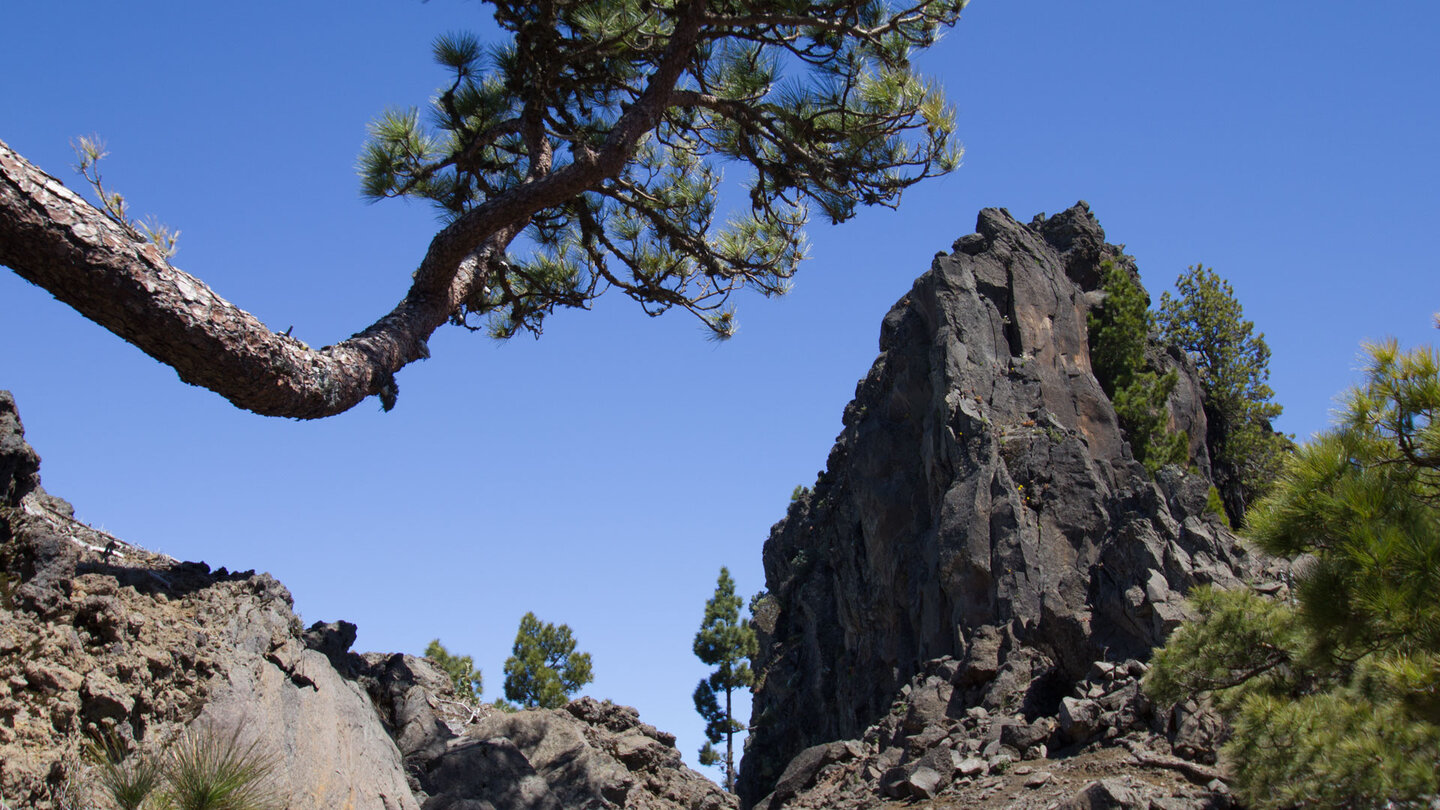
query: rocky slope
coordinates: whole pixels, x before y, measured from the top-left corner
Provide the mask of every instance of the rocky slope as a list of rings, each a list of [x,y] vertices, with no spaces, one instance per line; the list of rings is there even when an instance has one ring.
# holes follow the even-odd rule
[[[1152,479],[1132,457],[1109,400],[1090,370],[1086,314],[1104,298],[1098,287],[1103,260],[1135,272],[1084,204],[1022,225],[1001,209],[982,210],[975,233],[956,242],[891,310],[882,324],[879,356],[843,415],[844,427],[815,486],[793,503],[764,546],[767,593],[754,607],[761,640],[751,732],[739,785],[746,806],[838,806],[840,793],[822,801],[795,787],[828,774],[829,784],[849,784],[847,799],[865,807],[890,797],[929,797],[994,778],[1001,753],[1015,762],[1120,739],[1145,747],[1143,757],[1169,756],[1187,716],[1156,715],[1133,686],[1107,704],[1092,693],[1094,673],[1137,668],[1183,616],[1183,594],[1199,582],[1227,586],[1281,576],[1281,569],[1250,554],[1207,508],[1206,426],[1196,374],[1179,353],[1152,352],[1155,363],[1179,370],[1180,382],[1169,403],[1171,426],[1190,434],[1193,475],[1171,468]]]
[[[636,710],[583,698],[559,710],[509,713],[459,703],[446,676],[424,658],[349,652],[356,628],[342,621],[302,629],[285,587],[266,574],[233,573],[150,553],[76,522],[68,504],[40,488],[38,456],[25,442],[12,397],[0,394],[0,807],[57,810],[90,806],[95,777],[82,749],[90,736],[107,729],[135,751],[157,751],[188,727],[209,727],[257,741],[280,762],[273,782],[288,807],[363,810],[559,810],[563,808],[635,808],[707,810],[735,807],[735,799],[683,765],[673,737],[639,721]]]

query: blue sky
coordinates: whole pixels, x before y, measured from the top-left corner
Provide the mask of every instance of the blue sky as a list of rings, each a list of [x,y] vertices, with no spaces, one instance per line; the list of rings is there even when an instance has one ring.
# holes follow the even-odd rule
[[[267,419],[234,410],[11,274],[0,273],[0,386],[15,392],[48,489],[73,501],[81,517],[126,539],[186,559],[272,572],[290,587],[305,622],[345,618],[360,624],[359,649],[418,653],[436,635],[483,667],[487,698],[501,694],[501,667],[524,612],[572,625],[598,676],[586,693],[639,707],[645,720],[678,734],[688,760],[703,741],[689,695],[705,671],[689,649],[720,566],[729,566],[745,595],[763,588],[760,547],[795,485],[812,483],[840,427],[840,412],[875,356],[880,318],[938,252],[972,229],[978,208],[1003,205],[1022,221],[1088,199],[1112,241],[1126,244],[1156,298],[1190,263],[1217,267],[1269,342],[1282,428],[1303,438],[1324,427],[1336,393],[1355,381],[1360,342],[1395,335],[1405,346],[1434,341],[1440,270],[1431,242],[1440,216],[1439,7],[1424,4],[975,0],[956,29],[919,62],[956,103],[966,163],[954,174],[911,190],[898,212],[868,211],[846,225],[811,227],[811,258],[785,299],[740,298],[738,337],[718,347],[683,313],[652,319],[620,299],[549,319],[543,339],[502,343],[448,329],[431,341],[433,359],[401,372],[399,407],[385,415],[373,401],[320,424]],[[429,41],[445,31],[486,28],[490,8],[462,0],[216,4],[3,3],[8,46],[0,52],[0,139],[74,187],[70,138],[98,132],[112,151],[101,170],[140,216],[150,213],[182,232],[177,263],[271,325],[323,346],[367,325],[397,302],[436,225],[425,205],[361,202],[354,167],[368,121],[386,107],[422,104],[445,77],[429,60]]]

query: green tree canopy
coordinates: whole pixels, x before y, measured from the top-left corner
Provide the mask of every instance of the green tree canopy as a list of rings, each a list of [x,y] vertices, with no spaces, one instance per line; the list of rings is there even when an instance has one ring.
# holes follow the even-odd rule
[[[754,681],[748,660],[757,653],[757,642],[753,627],[740,616],[743,600],[735,593],[735,584],[727,568],[722,567],[713,596],[707,601],[701,627],[694,638],[693,651],[700,660],[716,669],[698,684],[693,695],[697,711],[706,721],[706,742],[699,753],[700,763],[710,766],[721,762],[713,746],[725,739],[726,749],[723,764],[725,771],[725,788],[733,791],[735,782],[733,735],[747,727],[733,718],[732,697],[734,690],[750,687]],[[724,696],[723,709],[717,698]]]
[[[1152,472],[1167,464],[1184,464],[1188,459],[1188,435],[1170,432],[1166,402],[1178,382],[1178,375],[1173,371],[1161,375],[1147,364],[1146,351],[1150,344],[1154,322],[1146,292],[1131,272],[1112,261],[1102,262],[1102,286],[1105,296],[1103,304],[1088,316],[1089,340],[1092,369],[1106,394],[1110,396],[1120,425],[1131,447],[1132,454]]]
[[[1195,264],[1176,280],[1177,295],[1162,294],[1158,320],[1164,340],[1188,352],[1195,360],[1200,374],[1209,429],[1206,439],[1216,478],[1231,523],[1239,526],[1248,505],[1265,493],[1278,474],[1285,454],[1294,448],[1291,439],[1271,429],[1271,421],[1280,415],[1282,407],[1272,401],[1273,392],[1267,383],[1270,352],[1262,334],[1255,334],[1253,322],[1244,319],[1243,312],[1230,284],[1213,270]]]
[[[1249,534],[1266,551],[1294,559],[1294,601],[1280,601],[1249,592],[1198,591],[1193,598],[1200,620],[1180,627],[1157,655],[1146,683],[1153,696],[1166,701],[1208,692],[1235,728],[1224,749],[1242,796],[1255,807],[1326,806],[1422,806],[1440,792],[1440,585],[1440,429],[1433,420],[1440,408],[1440,363],[1433,348],[1404,353],[1392,342],[1372,347],[1366,384],[1351,392],[1338,424],[1288,458],[1273,490],[1250,513]]]
[[[558,708],[564,706],[570,695],[593,680],[590,654],[575,651],[576,642],[569,626],[542,622],[531,612],[527,612],[521,621],[511,655],[504,664],[504,691],[507,698],[523,707]]]
[[[430,642],[425,651],[425,656],[435,662],[451,678],[458,696],[462,699],[476,704],[483,692],[483,680],[482,673],[474,668],[472,656],[455,656],[444,647],[437,638]]]
[[[587,308],[605,290],[618,290],[653,315],[676,307],[697,314],[717,338],[735,332],[730,294],[747,287],[767,295],[782,293],[804,254],[803,226],[813,211],[841,223],[865,205],[896,206],[904,188],[958,165],[952,108],[914,69],[912,57],[957,21],[966,0],[749,0],[741,4],[722,0],[490,0],[503,41],[490,44],[463,32],[438,38],[433,55],[447,75],[429,107],[390,110],[376,119],[359,162],[364,193],[372,198],[418,197],[436,204],[445,222],[416,266],[402,268],[410,290],[391,312],[347,340],[318,350],[270,329],[187,274],[177,273],[128,221],[112,221],[0,143],[0,262],[177,370],[185,381],[217,391],[238,406],[263,414],[315,418],[342,412],[371,394],[394,406],[397,370],[429,354],[427,339],[446,322],[481,329],[498,336],[540,331],[544,317],[558,307]],[[725,165],[738,163],[745,201],[738,210],[720,211],[718,190]]]

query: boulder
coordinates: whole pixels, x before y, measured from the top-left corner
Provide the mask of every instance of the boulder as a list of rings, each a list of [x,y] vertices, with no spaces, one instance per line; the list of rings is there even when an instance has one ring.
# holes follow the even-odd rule
[[[1149,803],[1119,781],[1111,779],[1102,779],[1089,784],[1073,796],[1056,806],[1055,810],[1147,810]]]
[[[832,763],[855,757],[856,753],[854,746],[841,742],[833,742],[812,747],[801,752],[790,761],[771,794],[762,802],[765,808],[779,808],[797,794],[811,787],[821,769]]]
[[[1062,699],[1058,720],[1060,730],[1066,742],[1083,742],[1094,736],[1100,729],[1100,721],[1103,709],[1096,701],[1086,698],[1066,697]]]

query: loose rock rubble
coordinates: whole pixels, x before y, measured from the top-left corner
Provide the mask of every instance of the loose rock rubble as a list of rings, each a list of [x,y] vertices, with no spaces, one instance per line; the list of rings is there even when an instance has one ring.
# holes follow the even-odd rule
[[[996,685],[999,673],[978,672],[972,663],[943,658],[930,661],[904,688],[888,714],[858,739],[825,743],[804,750],[789,763],[772,793],[755,805],[756,810],[787,808],[874,808],[896,803],[920,807],[1113,808],[1192,810],[1230,806],[1222,773],[1204,763],[1214,762],[1219,720],[1195,705],[1162,712],[1145,697],[1139,685],[1147,666],[1139,661],[1099,662],[1053,715],[1012,712],[1005,707],[1024,704],[1024,697],[1002,688],[989,690],[979,704],[965,706],[966,689]]]

